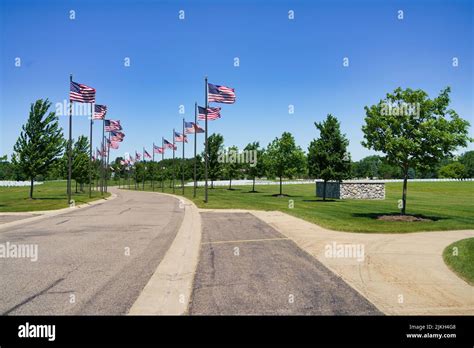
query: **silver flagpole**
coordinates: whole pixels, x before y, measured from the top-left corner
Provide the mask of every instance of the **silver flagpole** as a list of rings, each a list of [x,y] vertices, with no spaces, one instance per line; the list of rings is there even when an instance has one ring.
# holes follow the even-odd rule
[[[208,79],[206,75],[205,80],[205,197],[204,202],[207,203],[208,201],[208,159],[209,155],[208,142]]]
[[[195,120],[194,139],[194,188],[193,195],[194,199],[196,197],[197,181],[197,162],[196,158],[197,142],[197,102],[195,102]]]

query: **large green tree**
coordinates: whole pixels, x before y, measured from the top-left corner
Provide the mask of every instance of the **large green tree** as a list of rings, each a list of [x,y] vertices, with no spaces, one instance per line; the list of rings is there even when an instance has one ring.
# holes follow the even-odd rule
[[[450,88],[446,87],[436,98],[430,99],[427,93],[422,90],[403,89],[398,88],[392,93],[388,93],[385,98],[377,104],[365,107],[365,124],[362,128],[365,140],[361,143],[366,147],[384,153],[388,162],[398,166],[401,170],[403,178],[402,207],[402,214],[406,214],[407,183],[409,175],[409,169],[425,168],[431,166],[441,158],[452,156],[452,152],[459,147],[465,147],[470,139],[468,135],[469,122],[463,119],[453,110],[448,108],[450,101]]]
[[[306,168],[305,164],[305,155],[301,148],[295,144],[294,137],[288,132],[284,132],[280,138],[276,138],[268,145],[265,158],[267,168],[270,174],[279,177],[280,184],[279,187],[280,189],[279,196],[283,196],[282,187],[282,178],[287,177],[291,178],[298,175],[303,174]]]
[[[242,168],[241,162],[240,164],[238,146],[231,146],[226,150],[227,157],[224,162],[223,169],[225,175],[229,180],[229,190],[233,189],[232,188],[232,180],[237,177],[238,177]]]
[[[441,167],[438,172],[440,178],[445,178],[462,179],[466,177],[466,169],[464,165],[458,161],[455,161]]]
[[[252,189],[252,193],[256,192],[255,187],[255,181],[257,177],[261,177],[265,175],[266,168],[264,158],[265,153],[265,149],[260,148],[259,142],[254,142],[247,145],[244,150],[247,151],[248,157],[250,157],[254,160],[252,162],[248,161],[244,167],[245,172],[248,177],[252,178],[253,182]]]
[[[222,135],[217,133],[215,133],[208,137],[208,176],[211,181],[211,188],[213,188],[213,184],[215,180],[219,178],[222,174],[223,164],[219,160],[219,155],[223,150],[224,143],[224,139]]]
[[[12,159],[13,164],[30,180],[30,188],[29,197],[33,198],[34,179],[39,175],[45,175],[48,171],[50,167],[61,154],[63,150],[63,137],[62,130],[59,126],[58,119],[54,112],[47,112],[51,105],[50,101],[41,99],[31,104],[29,116],[27,122],[22,126],[22,130],[18,139],[14,146],[14,153]]]
[[[81,185],[80,186],[80,190],[83,191],[83,185],[89,182],[89,172],[90,168],[89,163],[89,141],[87,137],[80,135],[78,139],[73,146],[72,176],[72,177],[76,182],[76,194],[77,192],[77,184]]]
[[[459,161],[464,165],[466,172],[466,176],[469,178],[474,178],[474,151],[466,151],[461,157],[460,155]]]
[[[329,114],[324,121],[319,123],[315,122],[315,126],[319,131],[319,138],[313,140],[310,144],[308,150],[308,167],[310,177],[317,178],[324,180],[323,197],[324,201],[326,198],[326,187],[327,181],[332,180],[340,181],[350,176],[351,166],[350,157],[347,151],[347,147],[349,143],[345,135],[341,133],[340,124],[336,117]]]

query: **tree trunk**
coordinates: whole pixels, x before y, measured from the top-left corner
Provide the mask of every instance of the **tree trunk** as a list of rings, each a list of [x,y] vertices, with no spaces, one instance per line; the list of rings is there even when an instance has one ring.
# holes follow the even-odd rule
[[[252,191],[255,192],[255,177],[253,177],[253,186]]]
[[[30,187],[29,198],[32,199],[33,199],[33,192],[34,184],[34,180],[32,177],[30,180]]]
[[[230,178],[229,189],[230,191],[232,188],[232,178]]]
[[[215,188],[214,187],[214,182],[215,181],[211,180],[211,189]]]
[[[406,211],[406,205],[407,187],[408,173],[408,169],[406,169],[404,175],[403,187],[402,202],[402,210],[401,214],[404,215],[405,215]]]
[[[325,180],[324,179],[323,192],[323,201],[327,200],[326,199],[326,185],[327,181]]]
[[[279,194],[281,197],[282,193],[282,176],[280,176],[280,192]]]
[[[78,184],[76,180],[75,183],[75,193],[78,193]]]

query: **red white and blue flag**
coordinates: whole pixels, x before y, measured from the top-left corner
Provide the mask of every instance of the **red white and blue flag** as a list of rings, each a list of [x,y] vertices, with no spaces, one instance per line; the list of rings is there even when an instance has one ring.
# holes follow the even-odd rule
[[[187,136],[181,133],[175,131],[174,133],[175,141],[176,142],[183,142],[183,141],[187,143],[188,142],[187,137]]]
[[[146,158],[151,159],[152,157],[144,148],[144,158]]]
[[[208,102],[213,102],[229,104],[235,103],[236,97],[234,89],[232,88],[227,87],[218,85],[214,85],[210,83],[208,83]]]
[[[118,149],[119,147],[119,142],[108,140],[108,144],[109,148],[114,149]]]
[[[111,131],[110,136],[111,134],[111,140],[119,142],[122,142],[125,136],[126,135],[122,132],[118,131]]]
[[[221,118],[221,117],[220,113],[221,109],[220,107],[208,107],[207,112],[207,116],[208,120],[215,120]],[[204,107],[198,106],[198,119],[203,120],[205,120],[206,117],[205,114],[206,109]]]
[[[107,132],[118,131],[122,130],[121,123],[120,125],[120,120],[104,120],[105,122],[104,127],[105,125],[105,131]]]
[[[165,148],[169,148],[172,149],[177,150],[177,146],[165,139],[164,138],[164,142]]]
[[[71,81],[70,84],[70,102],[74,101],[84,103],[95,103],[95,96],[96,90],[93,88],[83,84],[78,83]]]
[[[94,112],[93,119],[96,120],[100,120],[104,119],[107,112],[107,106],[103,105],[99,105],[97,103],[94,107]]]
[[[165,152],[165,148],[163,147],[159,147],[155,145],[154,144],[153,149],[154,153],[161,154],[163,154]]]
[[[135,151],[135,156],[137,161],[140,161],[141,157],[141,154],[136,152]]]
[[[185,122],[185,133],[189,134],[198,133],[204,133],[204,129],[202,128],[197,124],[193,122]]]

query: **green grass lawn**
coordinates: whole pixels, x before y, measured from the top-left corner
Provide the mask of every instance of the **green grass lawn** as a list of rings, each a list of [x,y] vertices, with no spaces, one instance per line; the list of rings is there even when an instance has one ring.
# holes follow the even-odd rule
[[[402,183],[386,183],[386,200],[334,200],[323,203],[320,198],[315,196],[315,184],[284,185],[283,192],[289,197],[277,197],[271,196],[279,192],[278,185],[265,185],[257,186],[258,193],[249,193],[251,186],[237,186],[231,191],[224,188],[209,189],[209,200],[207,204],[203,202],[204,188],[198,188],[198,196],[193,200],[192,195],[192,187],[185,187],[185,197],[190,198],[201,208],[223,208],[270,210],[278,210],[334,230],[360,232],[383,232],[388,233],[468,229],[474,229],[474,182],[414,182],[408,184],[407,214],[422,215],[434,221],[402,222],[376,220],[378,215],[399,213],[398,204],[402,191]],[[147,182],[144,190],[151,190],[151,185]],[[294,208],[289,208],[290,200],[294,200]],[[160,192],[159,183],[155,183],[155,190]],[[173,193],[170,188],[166,187],[164,192]],[[181,188],[176,188],[176,194],[181,194]],[[140,182],[139,189],[143,187]]]
[[[453,243],[444,249],[443,258],[445,262],[448,266],[450,268],[463,279],[472,285],[474,285],[474,238],[468,238]]]
[[[53,181],[44,183],[44,184],[35,186],[33,194],[34,199],[29,199],[29,191],[30,187],[0,187],[0,212],[14,212],[37,211],[58,209],[68,207],[67,200],[67,181]],[[73,181],[72,186],[73,193],[72,198],[77,205],[102,198],[99,192],[92,191],[92,198],[89,198],[88,191],[88,185],[84,193],[75,193],[75,184]],[[111,195],[108,192],[104,197]]]

